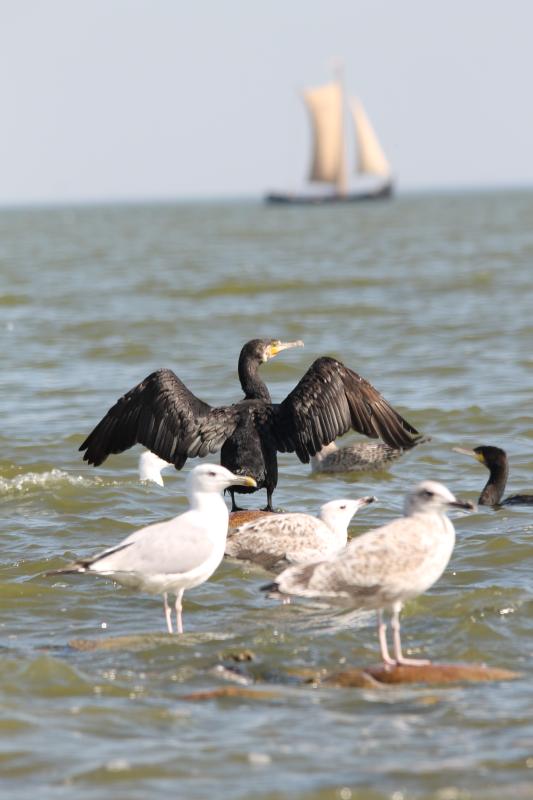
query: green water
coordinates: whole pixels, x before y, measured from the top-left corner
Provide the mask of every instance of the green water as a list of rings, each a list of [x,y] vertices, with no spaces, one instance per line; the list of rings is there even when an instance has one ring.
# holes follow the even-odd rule
[[[137,451],[110,458],[100,470],[86,469],[76,450],[83,438],[118,396],[157,367],[170,366],[198,396],[214,405],[239,399],[236,359],[243,341],[260,336],[305,340],[305,349],[284,352],[262,370],[276,401],[284,397],[318,354],[335,355],[375,384],[404,416],[432,439],[380,474],[315,478],[293,455],[281,455],[277,506],[314,512],[321,503],[338,496],[376,494],[380,500],[355,518],[353,535],[397,516],[406,490],[423,477],[442,481],[460,496],[475,500],[487,474],[481,466],[451,451],[455,445],[499,444],[511,458],[509,492],[533,490],[532,421],[533,367],[533,192],[502,193],[404,197],[389,203],[347,208],[266,208],[252,203],[2,211],[0,215],[0,327],[3,343],[0,446],[1,546],[0,771],[7,796],[135,800],[148,797],[379,800],[474,800],[533,797],[532,600],[532,509],[481,510],[455,519],[458,538],[452,561],[439,583],[405,609],[403,631],[408,651],[440,661],[478,661],[523,672],[522,680],[489,685],[371,690],[315,688],[290,677],[291,670],[372,664],[378,657],[373,618],[297,604],[283,607],[262,598],[263,573],[224,563],[211,581],[185,595],[185,635],[179,639],[151,638],[165,630],[161,600],[129,593],[102,579],[43,577],[44,570],[114,543],[139,526],[174,515],[184,508],[183,474],[169,473],[164,489],[141,486],[136,479]],[[273,692],[262,698],[231,698],[195,703],[183,698],[190,692],[233,685],[232,669],[241,670],[235,680]],[[142,634],[132,645],[78,652],[68,642]],[[230,655],[251,649],[254,661],[235,665]],[[248,505],[264,505],[263,494],[248,498]]]

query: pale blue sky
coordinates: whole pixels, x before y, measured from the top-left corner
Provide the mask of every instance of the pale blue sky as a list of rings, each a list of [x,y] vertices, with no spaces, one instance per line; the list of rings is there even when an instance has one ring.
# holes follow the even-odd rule
[[[209,196],[259,195],[266,189],[299,187],[308,168],[310,137],[307,118],[299,94],[301,88],[328,80],[333,58],[343,59],[347,86],[363,100],[404,189],[488,185],[533,184],[533,1],[516,0],[196,0],[187,3],[175,0],[0,0],[0,204],[78,200],[146,199]]]

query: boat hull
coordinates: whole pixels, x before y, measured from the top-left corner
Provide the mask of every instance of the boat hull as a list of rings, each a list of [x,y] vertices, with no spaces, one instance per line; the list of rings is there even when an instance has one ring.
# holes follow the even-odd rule
[[[347,193],[346,195],[334,194],[315,195],[307,194],[283,193],[270,193],[265,196],[265,202],[273,204],[323,205],[351,203],[376,200],[389,199],[393,194],[393,184],[389,183],[374,190]]]

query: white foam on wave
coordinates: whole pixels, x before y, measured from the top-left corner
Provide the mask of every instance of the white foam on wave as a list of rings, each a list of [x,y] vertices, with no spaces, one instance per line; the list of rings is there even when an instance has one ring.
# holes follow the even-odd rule
[[[31,472],[18,475],[12,478],[4,478],[0,477],[0,493],[5,494],[18,492],[23,493],[29,491],[34,488],[52,488],[67,485],[89,487],[102,482],[100,478],[96,477],[89,479],[79,475],[72,475],[62,470],[54,468],[52,470],[41,473],[37,473]]]

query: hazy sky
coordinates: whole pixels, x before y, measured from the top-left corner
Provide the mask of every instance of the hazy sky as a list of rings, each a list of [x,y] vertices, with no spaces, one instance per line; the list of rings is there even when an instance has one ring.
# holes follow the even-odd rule
[[[310,135],[300,90],[329,79],[334,58],[344,61],[346,84],[364,103],[404,189],[486,185],[533,184],[533,2],[525,0],[229,0],[0,0],[0,204],[73,200],[166,198],[198,196],[258,195],[268,188],[298,188],[308,168]]]

